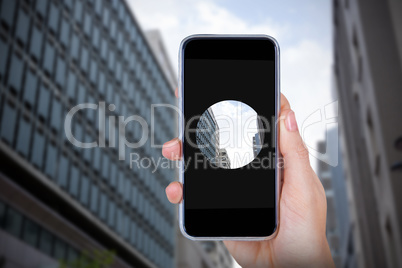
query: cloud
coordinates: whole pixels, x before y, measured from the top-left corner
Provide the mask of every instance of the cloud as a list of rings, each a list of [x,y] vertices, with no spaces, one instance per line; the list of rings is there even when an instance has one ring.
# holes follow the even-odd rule
[[[230,12],[225,8],[210,0],[200,1],[172,0],[160,1],[150,0],[146,1],[136,0],[127,0],[138,20],[144,29],[159,29],[161,32],[174,68],[177,72],[177,64],[179,44],[185,37],[194,34],[215,34],[219,33],[224,34],[250,34],[255,33],[272,35],[279,39],[284,31],[285,33],[285,27],[275,23],[268,18],[260,23],[256,24],[251,23],[241,18]]]

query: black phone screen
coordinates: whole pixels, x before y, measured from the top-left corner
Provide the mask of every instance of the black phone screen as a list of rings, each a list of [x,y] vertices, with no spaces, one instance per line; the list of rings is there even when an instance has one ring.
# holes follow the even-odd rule
[[[184,124],[183,144],[184,170],[184,228],[187,234],[196,237],[260,237],[272,235],[276,228],[276,130],[276,45],[268,38],[201,38],[188,40],[183,47],[183,102]],[[244,131],[249,125],[251,130]]]

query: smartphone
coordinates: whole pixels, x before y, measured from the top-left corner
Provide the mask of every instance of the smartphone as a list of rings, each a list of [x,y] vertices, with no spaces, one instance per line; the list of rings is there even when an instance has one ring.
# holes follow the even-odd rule
[[[184,236],[193,240],[262,240],[274,237],[278,229],[278,203],[280,180],[277,120],[280,110],[279,59],[279,46],[274,38],[264,35],[193,35],[184,39],[180,45],[179,58],[179,103],[181,114],[179,121],[179,137],[182,143],[183,158],[180,164],[180,180],[183,184],[183,199],[179,209],[180,229]]]

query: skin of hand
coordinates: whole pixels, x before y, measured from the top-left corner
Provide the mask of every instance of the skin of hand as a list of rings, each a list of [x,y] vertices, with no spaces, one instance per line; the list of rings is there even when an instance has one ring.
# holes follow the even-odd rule
[[[223,241],[235,260],[244,268],[251,267],[335,267],[326,237],[326,212],[327,207],[325,194],[322,184],[310,165],[308,152],[299,133],[294,113],[291,109],[288,101],[285,96],[281,94],[281,111],[279,120],[280,150],[283,156],[283,177],[279,208],[279,229],[277,235],[272,240],[258,241]],[[181,148],[181,141],[176,138],[164,144],[162,154],[167,158],[173,160],[180,160],[182,155]],[[169,201],[176,204],[181,202],[183,190],[181,183],[173,181],[166,189],[166,194]]]

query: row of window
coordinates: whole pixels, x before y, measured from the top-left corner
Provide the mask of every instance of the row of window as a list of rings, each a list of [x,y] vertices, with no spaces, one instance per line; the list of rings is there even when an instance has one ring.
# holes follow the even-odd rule
[[[88,194],[91,193],[92,199],[90,209],[95,213],[103,220],[106,213],[106,208],[104,200],[108,199],[103,193],[99,194],[100,198],[98,198],[99,187],[95,185],[89,190],[90,184],[87,176],[81,174],[80,167],[72,162],[69,157],[60,153],[56,145],[46,141],[45,135],[39,131],[35,130],[31,122],[22,117],[17,121],[17,111],[9,103],[5,103],[2,115],[0,134],[3,139],[10,144],[13,144],[13,140],[16,135],[16,151],[26,158],[63,188],[67,190],[72,196],[81,201],[84,205],[89,206]],[[134,209],[138,209],[139,213],[144,216],[147,221],[158,230],[162,236],[167,234],[163,230],[163,225],[169,223],[157,214],[155,209],[141,191],[137,189],[138,185],[134,184],[139,179],[133,180],[133,175],[128,175],[118,169],[117,165],[113,163],[107,153],[102,153],[102,148],[95,148],[91,149],[83,149],[85,153],[94,150],[94,159],[98,159],[96,168],[101,170],[101,174],[111,187],[116,189],[116,196],[123,199]],[[151,177],[151,172],[149,169],[139,168],[137,173],[138,177],[151,191],[158,199],[158,207],[163,206],[166,211],[169,211],[168,216],[172,218],[173,214],[171,207],[167,203],[162,201],[163,189],[161,185],[156,179]],[[32,152],[30,158],[29,155],[30,148]],[[16,128],[17,135],[13,134]],[[97,207],[100,202],[100,208]],[[57,159],[60,154],[59,161]]]
[[[22,240],[29,245],[39,250],[45,254],[59,260],[67,260],[69,261],[77,259],[79,252],[76,248],[46,229],[34,221],[26,217],[18,211],[7,205],[4,202],[0,201],[0,228],[15,237]]]
[[[125,169],[112,159],[118,158],[118,134],[114,138],[115,148],[80,149],[71,145],[66,139],[63,127],[64,119],[68,109],[77,104],[87,102],[98,104],[95,100],[103,98],[117,106],[112,115],[140,114],[149,124],[151,103],[176,103],[173,94],[152,56],[146,43],[139,34],[136,26],[122,1],[68,0],[59,2],[50,0],[22,1],[4,1],[0,2],[0,59],[0,80],[6,90],[0,97],[0,135],[2,140],[8,144],[114,230],[118,234],[137,247],[142,247],[139,243],[156,243],[147,254],[153,254],[171,256],[171,244],[174,239],[173,216],[174,207],[169,205],[165,198],[163,188],[173,177],[173,170],[163,169],[151,174],[149,169],[128,169],[130,153],[134,152],[144,156],[160,157],[160,151],[147,145],[137,150],[125,149],[126,163]],[[96,110],[87,109],[73,118],[73,134],[79,141],[97,141],[100,127]],[[155,140],[161,144],[173,137],[173,130],[169,124],[175,114],[156,111]],[[126,126],[126,138],[132,142],[137,142],[143,133],[138,123],[132,122]],[[103,134],[109,146],[112,142],[107,126]],[[138,224],[137,229],[145,227],[145,231],[131,231],[133,224]],[[152,239],[137,239],[141,236],[150,236]],[[162,252],[154,251],[154,247],[160,247]],[[159,258],[164,263],[169,263],[168,259]]]
[[[28,218],[18,211],[1,201],[0,202],[0,228],[15,237],[22,240],[29,245],[39,250],[49,256],[58,260],[62,260],[71,261],[76,260],[79,256],[79,250],[43,227],[36,222]],[[165,253],[165,250],[159,245],[155,239],[133,221],[127,221],[126,225],[127,233],[130,231],[130,235],[125,236],[126,239],[137,245],[138,249],[153,261],[160,267],[165,267],[162,263],[169,263],[172,259],[170,254]],[[119,221],[119,216],[116,220]],[[120,216],[122,213],[118,213]]]
[[[19,91],[25,78],[24,92],[23,99],[31,108],[34,104],[39,81],[38,76],[32,69],[27,69],[24,77],[24,60],[14,52],[11,56],[10,63],[9,79],[8,83],[14,90]],[[66,94],[73,103],[83,103],[87,101],[93,102],[94,98],[89,92],[83,83],[78,80],[75,72],[67,67],[63,57],[58,55],[55,68],[55,80],[58,85],[66,88]],[[168,132],[171,139],[174,134],[172,128],[165,123],[174,116],[175,111],[171,108],[165,109],[169,113],[158,112],[159,106],[156,110],[159,119],[154,126],[156,129],[155,133],[160,137],[158,142],[162,143],[170,137],[163,133]],[[99,89],[107,91],[106,97],[107,101],[116,105],[116,111],[126,115],[129,107],[124,101],[124,97],[120,97],[113,88],[112,84],[108,83],[107,87],[103,86],[105,79],[102,72],[99,81]],[[134,92],[134,107],[140,108],[136,111],[131,109],[130,113],[137,114],[140,110],[147,121],[150,122],[151,109],[146,101],[140,101],[144,99],[140,90],[133,89],[129,92]],[[52,45],[48,43],[45,49],[46,53],[44,57],[44,67],[45,72],[49,73],[53,72],[53,64],[55,56],[55,51]],[[0,48],[2,48],[4,59],[7,59],[8,52],[8,45],[4,40],[0,39]],[[0,70],[2,79],[6,74],[6,66],[7,60],[3,60]],[[96,113],[92,110],[88,114],[93,115],[89,119],[96,122]],[[46,97],[48,97],[47,88],[42,89]],[[40,106],[43,110],[48,107],[40,102]],[[97,64],[91,64],[95,69]],[[94,76],[92,81],[96,81],[96,76]],[[61,107],[59,103],[58,100],[58,107]],[[82,60],[87,57],[81,57]],[[88,96],[86,96],[86,92],[88,92]],[[43,100],[43,98],[38,99]]]
[[[9,73],[8,82],[9,86],[18,93],[22,91],[21,95],[24,103],[34,111],[37,110],[37,116],[46,124],[50,123],[52,130],[58,133],[63,132],[63,123],[67,111],[58,97],[56,98],[52,91],[42,82],[36,73],[30,68],[24,71],[24,62],[15,52],[11,57],[10,69]],[[73,73],[69,74],[68,79],[67,96],[74,97],[83,104],[86,100],[85,95],[86,91],[81,83],[78,87],[78,92],[74,92],[76,79]],[[127,129],[126,136],[131,142],[138,142],[141,138],[143,131],[142,127],[138,122],[134,121],[127,124],[126,129]],[[156,136],[159,144],[162,144],[164,140],[169,140],[167,134],[162,130],[158,124],[155,124],[156,131],[150,133]],[[92,124],[96,124],[99,130],[97,111],[90,109],[85,109],[85,113],[88,119]],[[75,129],[75,136],[79,141],[83,141],[84,131],[81,123],[77,122]],[[146,153],[155,158],[160,157],[160,152],[157,150],[151,150],[151,146],[145,146]],[[145,102],[139,102],[141,109],[147,110],[146,114],[150,114],[150,108],[147,107]],[[97,133],[88,134],[85,134],[85,140],[94,140]],[[109,128],[109,124],[106,122],[105,136],[108,140]],[[115,134],[115,146],[118,146],[118,140],[119,135]],[[126,106],[123,104],[123,112],[126,112]],[[114,133],[118,133],[117,125]],[[0,40],[0,47],[4,45]],[[150,121],[150,116],[145,117]],[[5,73],[1,73],[3,78]],[[106,120],[110,119],[107,115]],[[120,106],[116,105],[116,108]]]

